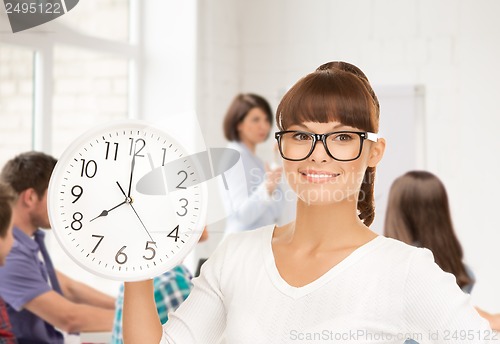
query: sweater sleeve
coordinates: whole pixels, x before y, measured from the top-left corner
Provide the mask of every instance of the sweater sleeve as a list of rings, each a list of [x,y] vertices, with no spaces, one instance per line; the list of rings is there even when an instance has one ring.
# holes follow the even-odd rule
[[[484,338],[492,338],[492,332],[486,320],[481,317],[474,308],[469,295],[461,291],[457,284],[454,276],[441,270],[434,260],[432,253],[427,249],[419,249],[414,252],[410,262],[405,288],[404,299],[406,323],[409,333],[419,334],[419,344],[430,343],[472,343],[476,344],[489,342]]]
[[[228,243],[232,236],[228,236],[203,265],[199,277],[193,279],[193,289],[188,297],[175,312],[169,314],[169,321],[163,327],[163,333],[160,344],[176,344],[219,343],[226,326],[226,311],[224,305],[223,296],[221,290],[221,276],[226,254]]]

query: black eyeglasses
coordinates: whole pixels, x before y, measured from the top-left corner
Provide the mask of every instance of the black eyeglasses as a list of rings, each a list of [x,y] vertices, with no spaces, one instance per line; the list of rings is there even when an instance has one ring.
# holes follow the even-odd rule
[[[282,131],[274,133],[278,144],[281,156],[286,160],[295,161],[305,160],[311,155],[315,148],[317,142],[321,141],[328,155],[332,158],[338,161],[349,161],[356,160],[360,156],[362,149],[364,140],[369,140],[374,142],[378,142],[378,135],[370,132],[344,131],[331,132],[323,134],[319,134],[302,131]]]

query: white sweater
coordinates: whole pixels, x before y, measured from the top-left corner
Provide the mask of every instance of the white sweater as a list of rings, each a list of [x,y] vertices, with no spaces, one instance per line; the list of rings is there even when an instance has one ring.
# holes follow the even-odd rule
[[[193,280],[194,288],[189,297],[175,313],[169,315],[169,321],[165,324],[161,343],[192,344],[218,343],[223,336],[228,344],[333,343],[403,343],[406,338],[412,338],[419,343],[489,343],[482,338],[495,336],[484,319],[480,317],[471,304],[470,297],[460,290],[453,275],[443,272],[434,262],[432,254],[429,250],[412,247],[398,241],[380,236],[359,248],[318,279],[303,287],[293,287],[281,278],[275,264],[271,244],[274,226],[267,226],[260,229],[231,235],[223,242],[204,265],[200,277]]]

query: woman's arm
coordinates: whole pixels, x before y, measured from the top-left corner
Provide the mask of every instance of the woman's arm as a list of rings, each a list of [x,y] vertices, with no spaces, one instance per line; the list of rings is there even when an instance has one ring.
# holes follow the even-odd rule
[[[153,280],[137,282],[126,282],[124,285],[123,325],[123,339],[125,344],[159,344],[162,336],[162,326],[159,319],[154,298]]]

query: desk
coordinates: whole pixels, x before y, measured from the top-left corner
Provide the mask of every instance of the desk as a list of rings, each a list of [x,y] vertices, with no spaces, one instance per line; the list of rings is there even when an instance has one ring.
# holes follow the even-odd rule
[[[83,344],[106,344],[110,343],[112,335],[111,332],[87,332],[83,333],[80,333],[80,342]]]

